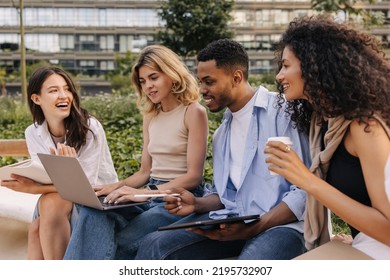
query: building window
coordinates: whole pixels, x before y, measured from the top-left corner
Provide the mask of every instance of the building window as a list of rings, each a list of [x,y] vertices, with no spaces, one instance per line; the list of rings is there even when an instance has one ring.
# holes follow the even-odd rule
[[[255,61],[251,61],[251,63],[249,71],[252,74],[261,74],[268,73],[273,71],[272,65],[272,61],[268,60],[253,60]]]
[[[0,26],[18,26],[19,24],[19,16],[17,10],[14,8],[0,8]]]
[[[58,34],[27,34],[26,33],[25,38],[26,43],[25,44],[26,48],[32,50],[40,52],[44,52],[49,53],[58,52],[60,51],[59,36]]]
[[[115,69],[114,62],[115,61],[100,61],[100,70],[109,71],[113,70]]]
[[[60,50],[63,51],[74,51],[75,48],[74,35],[60,35],[59,39],[60,43]]]
[[[75,70],[76,65],[75,60],[60,60],[58,64],[69,71],[74,72],[71,70]]]
[[[138,52],[151,43],[154,42],[154,37],[150,35],[151,36],[145,35],[136,36],[128,35],[120,35],[119,40],[119,51],[123,53],[128,52],[126,51]]]
[[[155,27],[160,25],[160,20],[155,9],[106,9],[107,17],[107,26],[112,26],[133,27]]]
[[[95,36],[93,35],[81,35],[79,36],[79,40],[80,50],[83,51],[94,51],[98,50],[96,48]]]
[[[114,51],[115,47],[115,42],[114,35],[100,35],[99,41],[99,49],[105,51]]]
[[[19,48],[19,34],[8,34],[0,33],[0,52],[13,51],[17,51]]]
[[[80,71],[81,73],[87,75],[91,76],[99,74],[96,72],[98,72],[96,68],[96,62],[92,60],[81,60],[79,61]]]

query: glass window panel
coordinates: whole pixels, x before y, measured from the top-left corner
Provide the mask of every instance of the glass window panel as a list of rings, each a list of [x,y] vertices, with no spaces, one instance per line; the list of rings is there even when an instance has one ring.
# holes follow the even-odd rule
[[[39,8],[37,10],[37,19],[36,17],[37,25],[40,26],[57,26],[57,25],[54,20],[54,16],[53,11],[54,13],[55,9]]]
[[[99,26],[99,21],[98,19],[99,11],[98,9],[88,8],[78,8],[78,25],[81,26]]]
[[[112,61],[100,61],[100,70],[114,70],[114,62]]]
[[[160,26],[161,22],[156,9],[128,8],[58,8],[54,7],[50,8],[43,8],[25,7],[24,12],[26,26],[80,26],[84,27],[91,26],[104,26],[127,27],[137,27],[135,26],[149,27]],[[14,8],[0,8],[0,24],[4,26],[14,26],[19,24],[19,16],[17,10]]]
[[[60,35],[59,39],[60,41],[60,49],[64,51],[70,50],[74,50],[75,47],[74,42],[74,36],[72,35]]]
[[[115,44],[114,40],[114,36],[112,35],[101,35],[99,39],[99,46],[100,50],[108,50],[113,51],[114,49]]]
[[[95,65],[95,61],[91,60],[80,60],[80,62],[79,62],[81,67],[94,67]]]
[[[119,40],[119,51],[123,53],[129,51],[127,50],[132,50],[133,42],[133,36],[131,35],[120,35]]]
[[[19,25],[19,15],[16,9],[14,8],[1,8],[0,11],[0,25],[3,26],[12,26]]]
[[[10,42],[11,43],[17,43],[18,45],[19,41],[19,34],[12,34],[4,33],[0,33],[0,43]]]
[[[114,61],[107,61],[107,70],[114,70],[115,68],[115,66]]]
[[[59,36],[58,34],[26,34],[25,37],[25,44],[27,49],[29,49],[42,52],[59,52],[60,49]]]
[[[77,26],[79,25],[78,20],[78,9],[68,8],[57,8],[58,12],[58,16],[57,20],[58,26]]]
[[[19,50],[19,35],[17,34],[0,34],[0,52],[15,51]]]
[[[99,24],[97,25],[102,26],[107,26],[107,14],[106,9],[99,9],[99,18],[98,16]]]

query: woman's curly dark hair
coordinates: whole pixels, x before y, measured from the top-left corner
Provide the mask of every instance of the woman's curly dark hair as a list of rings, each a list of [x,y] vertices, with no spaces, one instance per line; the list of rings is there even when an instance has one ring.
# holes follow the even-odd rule
[[[319,15],[318,16],[298,18],[291,22],[283,35],[276,49],[276,58],[281,61],[283,51],[286,46],[292,51],[299,60],[301,64],[302,77],[304,82],[304,93],[310,101],[302,100],[288,101],[287,110],[299,128],[308,129],[311,117],[313,111],[325,117],[334,117],[342,115],[349,120],[355,119],[365,123],[372,117],[374,113],[378,113],[390,127],[390,60],[380,48],[379,41],[374,37],[352,28],[345,24],[338,23],[327,16]],[[278,83],[279,97],[279,105],[284,102],[282,94],[283,90],[282,86]]]

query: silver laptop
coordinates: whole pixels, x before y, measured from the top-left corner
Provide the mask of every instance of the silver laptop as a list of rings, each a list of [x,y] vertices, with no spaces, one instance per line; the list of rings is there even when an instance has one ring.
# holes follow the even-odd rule
[[[103,202],[104,197],[97,197],[93,188],[83,170],[77,158],[43,154],[37,154],[48,174],[61,197],[66,200],[83,205],[102,210],[107,210],[145,204],[151,201],[135,202],[130,201],[117,204]]]

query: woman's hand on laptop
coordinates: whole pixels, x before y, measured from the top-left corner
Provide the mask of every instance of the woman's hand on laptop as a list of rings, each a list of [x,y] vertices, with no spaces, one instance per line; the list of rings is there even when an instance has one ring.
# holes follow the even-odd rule
[[[104,185],[96,186],[94,188],[95,192],[97,196],[107,195],[114,191],[115,190],[123,186],[123,181],[119,181],[119,182]]]
[[[108,194],[105,199],[105,202],[111,203],[115,203],[116,204],[128,201],[140,202],[145,201],[151,198],[153,195],[167,193],[164,191],[157,191],[159,190],[154,191],[143,189],[137,189],[130,187],[126,186],[122,186]],[[140,195],[142,196],[137,196]]]

